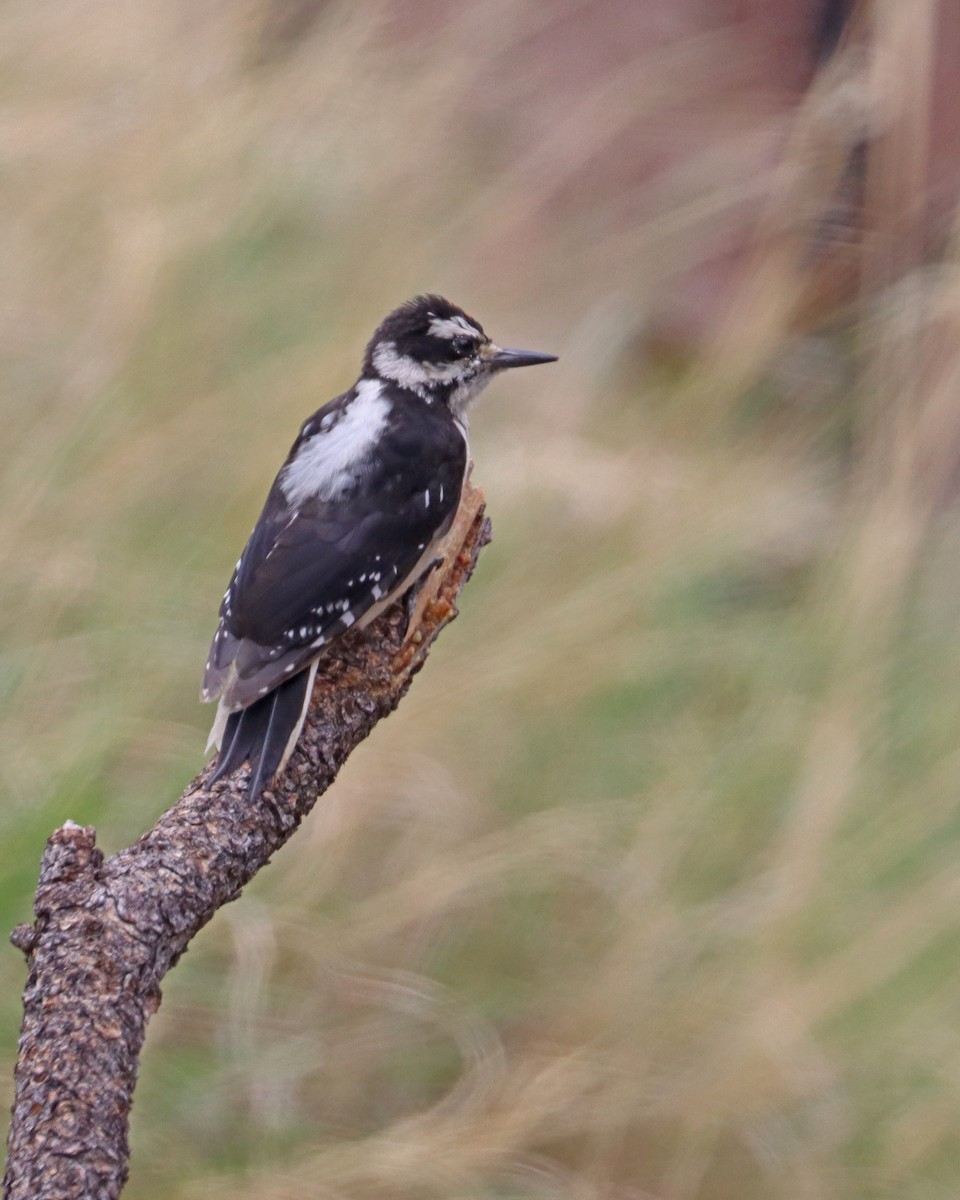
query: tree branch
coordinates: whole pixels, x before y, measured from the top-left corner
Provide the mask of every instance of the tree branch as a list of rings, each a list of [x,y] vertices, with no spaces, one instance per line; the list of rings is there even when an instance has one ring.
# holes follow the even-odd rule
[[[234,898],[290,836],[330,784],[353,749],[400,702],[441,628],[457,615],[456,601],[490,535],[481,492],[467,484],[455,524],[446,538],[444,562],[427,578],[408,623],[399,603],[367,628],[344,636],[318,674],[303,735],[283,777],[252,806],[246,799],[247,768],[207,789],[208,767],[190,784],[181,797],[136,844],[106,859],[95,846],[95,830],[68,822],[50,837],[42,858],[33,925],[19,925],[10,939],[27,955],[29,966],[3,1193],[7,1200],[115,1200],[128,1177],[128,1118],[147,1021],[160,1005],[162,978],[220,906]]]

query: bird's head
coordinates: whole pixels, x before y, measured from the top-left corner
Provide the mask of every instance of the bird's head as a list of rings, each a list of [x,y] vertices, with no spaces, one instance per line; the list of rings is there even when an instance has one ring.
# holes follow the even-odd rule
[[[556,361],[556,356],[529,351],[504,349],[494,344],[477,321],[451,302],[437,295],[424,295],[412,299],[389,314],[377,329],[367,348],[364,364],[364,375],[389,381],[429,399],[445,402],[458,417],[495,373],[504,369]]]

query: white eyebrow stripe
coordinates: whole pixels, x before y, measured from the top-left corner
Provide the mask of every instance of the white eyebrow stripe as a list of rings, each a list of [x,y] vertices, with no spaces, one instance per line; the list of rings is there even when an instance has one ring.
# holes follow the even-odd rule
[[[466,335],[476,340],[480,340],[482,333],[462,316],[456,315],[448,318],[433,317],[428,327],[430,334],[441,338],[450,339],[460,336]]]

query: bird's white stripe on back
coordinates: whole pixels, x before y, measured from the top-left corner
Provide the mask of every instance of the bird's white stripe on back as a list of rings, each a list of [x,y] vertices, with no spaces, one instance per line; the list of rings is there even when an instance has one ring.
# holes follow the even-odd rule
[[[280,483],[288,503],[295,506],[315,496],[323,500],[336,500],[357,477],[384,429],[392,403],[382,395],[382,385],[379,380],[363,379],[356,386],[356,395],[336,422],[313,435],[303,444],[292,462],[284,469]]]

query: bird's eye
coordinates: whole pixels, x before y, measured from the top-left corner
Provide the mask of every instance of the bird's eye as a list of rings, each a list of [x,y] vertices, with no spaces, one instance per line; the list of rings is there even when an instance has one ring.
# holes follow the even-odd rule
[[[451,344],[452,348],[457,355],[465,355],[474,349],[474,340],[468,336],[457,336],[452,339]]]

